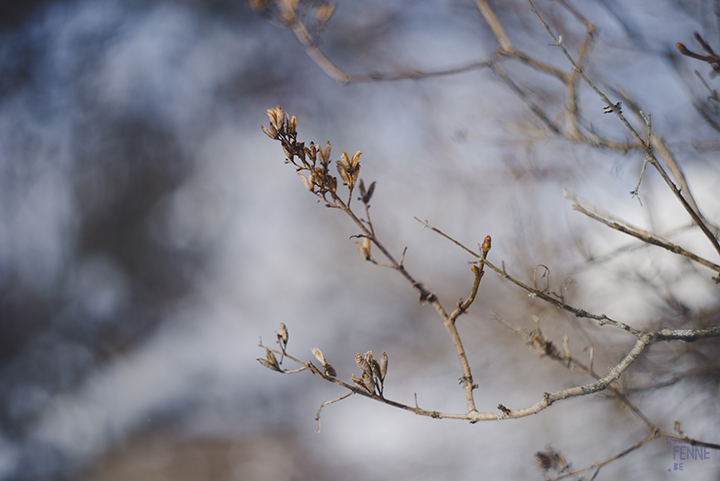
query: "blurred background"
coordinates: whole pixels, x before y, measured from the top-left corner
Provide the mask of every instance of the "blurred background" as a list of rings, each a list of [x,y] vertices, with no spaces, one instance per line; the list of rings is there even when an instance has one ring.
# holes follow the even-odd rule
[[[647,437],[647,427],[606,394],[564,401],[529,419],[477,424],[422,418],[355,396],[324,408],[320,434],[315,419],[320,404],[345,392],[306,373],[282,376],[259,365],[259,340],[271,345],[281,321],[289,327],[289,353],[306,360],[317,345],[346,381],[355,370],[354,352],[389,352],[386,397],[437,411],[463,412],[465,405],[456,355],[438,317],[395,272],[363,261],[349,237],[357,233],[349,219],[317,202],[286,164],[280,146],[261,132],[265,110],[280,105],[297,119],[300,140],[333,143],[333,158],[360,150],[364,182],[378,181],[371,207],[377,234],[397,257],[407,245],[406,268],[451,308],[473,285],[468,255],[415,221],[422,218],[472,248],[488,234],[494,238],[490,259],[519,278],[563,292],[567,303],[643,328],[718,326],[718,291],[710,271],[616,233],[572,211],[562,192],[565,188],[636,225],[663,234],[691,223],[655,172],[645,173],[639,201],[630,195],[640,177],[643,155],[572,143],[546,133],[523,101],[488,69],[414,80],[341,84],[324,74],[271,12],[239,0],[38,0],[0,3],[0,480],[328,480],[543,479],[533,454],[552,445],[577,469],[607,458]],[[718,1],[597,2],[573,2],[600,29],[586,72],[601,85],[622,88],[652,115],[653,129],[675,152],[706,218],[720,222],[717,108],[694,70],[714,89],[718,86],[709,66],[677,54],[676,41],[700,52],[694,30],[720,51]],[[514,409],[537,403],[544,393],[592,381],[536,354],[497,318],[529,331],[539,325],[558,346],[567,334],[572,354],[587,361],[592,345],[598,373],[618,362],[633,345],[633,338],[556,310],[488,272],[472,309],[458,323],[474,371],[478,409],[495,412],[498,402]],[[322,36],[321,49],[346,73],[446,70],[490,57],[498,44],[472,1],[340,1]],[[621,385],[649,418],[667,432],[678,419],[688,436],[719,443],[719,343],[711,339],[690,345],[658,344],[633,366]],[[683,472],[673,471],[673,446],[660,439],[603,468],[597,479],[720,479],[720,456],[685,463]],[[525,2],[513,0],[493,4],[515,46],[566,71],[570,69]],[[552,115],[562,115],[563,90],[551,78],[521,65],[506,63],[514,82]],[[603,103],[584,85],[579,92],[584,123],[616,140],[629,139],[615,116],[602,114]],[[576,52],[585,29],[560,3],[542,0],[537,7]],[[697,229],[676,232],[671,239],[716,263],[717,255]]]

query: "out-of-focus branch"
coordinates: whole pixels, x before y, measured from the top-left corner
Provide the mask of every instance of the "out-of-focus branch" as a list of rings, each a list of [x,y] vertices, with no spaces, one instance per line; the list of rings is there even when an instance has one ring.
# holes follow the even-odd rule
[[[555,45],[560,49],[571,64],[584,80],[606,104],[608,108],[617,116],[635,140],[642,148],[645,152],[648,160],[656,169],[684,208],[710,241],[716,251],[720,254],[720,244],[696,210],[690,204],[683,194],[668,175],[656,157],[653,151],[652,144],[646,142],[632,126],[622,113],[618,105],[614,105],[608,98],[585,74],[582,69],[577,63],[555,35],[534,6],[532,0],[528,0],[533,11],[551,38],[555,41]]]
[[[715,271],[720,273],[720,265],[715,264],[664,239],[656,235],[634,226],[604,211],[581,199],[574,194],[566,190],[564,195],[573,202],[572,208],[577,211],[614,229],[637,238],[649,244],[656,245],[676,254],[683,256]]]

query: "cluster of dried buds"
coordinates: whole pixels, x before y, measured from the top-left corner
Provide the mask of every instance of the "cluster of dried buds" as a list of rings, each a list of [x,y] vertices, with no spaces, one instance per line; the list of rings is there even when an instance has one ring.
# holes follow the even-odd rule
[[[379,362],[374,358],[371,350],[362,355],[356,352],[355,357],[356,363],[362,372],[362,377],[356,376],[352,374],[351,378],[355,386],[370,394],[377,394],[382,397],[383,395],[384,380],[387,372],[388,362],[388,356],[384,351]]]
[[[286,163],[292,163],[296,168],[298,175],[308,190],[323,197],[327,202],[326,194],[330,193],[334,200],[337,189],[337,178],[329,172],[331,148],[330,143],[326,143],[323,149],[312,142],[306,147],[304,143],[297,141],[297,122],[295,116],[289,117],[279,106],[274,109],[267,110],[266,115],[270,122],[269,127],[261,126],[262,131],[272,139],[280,141],[287,159]],[[349,190],[348,205],[359,176],[360,168],[359,160],[361,153],[357,151],[351,158],[344,150],[340,159],[335,165],[343,183]],[[361,190],[361,198],[366,205],[372,195],[374,184],[366,191],[363,184]]]

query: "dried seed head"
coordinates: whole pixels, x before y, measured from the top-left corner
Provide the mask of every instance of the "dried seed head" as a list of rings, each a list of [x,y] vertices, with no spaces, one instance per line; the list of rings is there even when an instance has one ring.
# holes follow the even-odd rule
[[[312,352],[313,354],[316,358],[323,366],[327,364],[327,363],[321,351],[316,347],[312,347]]]
[[[302,173],[298,172],[297,174],[301,179],[303,182],[303,183],[308,190],[312,192],[314,187],[314,186]]]
[[[279,364],[273,352],[266,348],[267,353],[267,357],[268,361],[275,365],[279,367]]]
[[[325,3],[320,5],[317,9],[315,13],[316,17],[319,22],[324,24],[330,19],[333,14],[336,7],[336,4]]]
[[[253,10],[258,11],[264,11],[267,7],[269,3],[269,0],[248,0],[249,5]]]
[[[257,358],[258,361],[264,366],[270,369],[275,371],[282,372],[282,370],[276,365],[272,363],[266,359],[261,358]]]
[[[356,353],[355,356],[356,363],[363,373],[371,373],[371,369],[370,366],[366,360],[358,353]]]
[[[366,251],[368,253],[368,257],[370,256],[371,242],[370,238],[368,237],[364,237],[363,240],[363,247]]]
[[[380,376],[381,381],[384,381],[385,377],[387,373],[388,363],[388,356],[386,352],[383,352],[383,353],[379,362]]]
[[[375,384],[373,378],[371,374],[367,372],[363,372],[363,383],[369,393],[374,394],[375,392]]]
[[[535,453],[535,462],[540,468],[546,471],[552,469],[560,472],[567,469],[568,465],[561,453],[554,450],[551,446],[547,446],[545,451],[540,451]]]
[[[364,183],[362,179],[360,179],[359,190],[360,188],[360,199],[364,204],[368,204],[373,194],[376,183],[375,181],[371,183],[369,188],[366,191]]]
[[[359,164],[359,160],[361,153],[360,151],[357,151],[353,156],[351,160],[350,165],[351,169],[355,170]]]
[[[356,376],[352,373],[351,378],[351,379],[355,385],[357,387],[367,392],[371,393],[373,392],[368,391],[368,389],[364,382],[363,378]]]
[[[277,359],[274,354],[270,349],[266,348],[266,359],[258,358],[257,360],[264,366],[268,368],[279,372],[283,372],[279,365]]]
[[[311,160],[313,165],[315,165],[317,156],[318,150],[314,142],[311,142],[309,146],[304,149],[307,157]]]
[[[370,257],[370,253],[369,248],[365,247],[364,243],[362,244],[354,240],[354,244],[365,260],[369,260],[371,256]]]
[[[269,137],[274,140],[277,139],[277,131],[273,129],[272,131],[268,129],[263,125],[261,125],[261,128],[264,133]]]
[[[324,366],[323,367],[325,374],[331,377],[336,377],[337,375],[336,371],[335,370],[332,365],[331,365],[327,363],[322,365]]]
[[[377,382],[382,382],[379,363],[376,359],[372,359],[372,361],[370,364],[372,371],[373,376]]]
[[[330,162],[331,147],[330,142],[326,142],[326,145],[324,149],[319,149],[320,159],[321,164],[324,166],[328,166]]]
[[[275,331],[277,335],[279,341],[282,341],[283,345],[288,343],[289,335],[286,325],[283,323],[281,323],[279,331]]]
[[[268,109],[265,115],[269,118],[270,122],[271,129],[279,132],[284,130],[285,114],[281,107],[279,105],[274,109]]]

